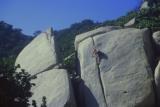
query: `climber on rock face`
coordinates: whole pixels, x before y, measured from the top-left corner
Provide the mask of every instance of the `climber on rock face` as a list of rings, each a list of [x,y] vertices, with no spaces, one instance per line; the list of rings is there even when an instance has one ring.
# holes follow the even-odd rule
[[[93,57],[97,58],[96,59],[97,64],[99,65],[100,63],[100,51],[98,50],[94,47],[93,49],[92,56]]]

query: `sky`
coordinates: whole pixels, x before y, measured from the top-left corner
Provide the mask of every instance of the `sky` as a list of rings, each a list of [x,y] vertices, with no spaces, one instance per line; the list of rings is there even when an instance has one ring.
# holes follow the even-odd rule
[[[32,35],[35,31],[40,30],[44,31],[46,29],[50,27],[53,27],[53,29],[58,30],[68,27],[72,24],[76,22],[79,22],[85,19],[90,19],[96,22],[102,22],[108,20],[115,19],[138,7],[139,4],[141,0],[0,0],[0,21],[4,21],[12,25],[17,28],[21,28],[25,34]]]

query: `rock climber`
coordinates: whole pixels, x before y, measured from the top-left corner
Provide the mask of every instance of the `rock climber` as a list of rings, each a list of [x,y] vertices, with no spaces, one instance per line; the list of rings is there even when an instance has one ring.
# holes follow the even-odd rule
[[[96,58],[96,61],[99,66],[100,63],[100,51],[98,50],[94,47],[93,48],[92,56]]]

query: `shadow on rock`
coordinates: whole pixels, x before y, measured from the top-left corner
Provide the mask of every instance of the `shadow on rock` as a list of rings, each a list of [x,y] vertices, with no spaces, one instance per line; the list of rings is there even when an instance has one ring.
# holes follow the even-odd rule
[[[108,57],[105,53],[104,53],[100,51],[98,53],[101,61],[101,59],[106,59],[107,61]]]
[[[82,79],[77,79],[74,84],[75,84],[74,87],[76,91],[75,92],[77,103],[77,107],[99,107],[99,105],[96,99],[89,88],[87,87]]]

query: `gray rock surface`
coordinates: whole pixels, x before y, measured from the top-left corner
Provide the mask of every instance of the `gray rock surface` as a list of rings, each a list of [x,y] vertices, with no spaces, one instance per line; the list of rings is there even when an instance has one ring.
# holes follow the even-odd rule
[[[76,107],[76,105],[70,80],[68,76],[67,71],[63,69],[55,69],[55,65],[57,65],[58,61],[56,47],[57,47],[55,41],[52,28],[51,28],[47,30],[48,31],[42,33],[35,38],[21,51],[16,60],[16,64],[14,65],[20,64],[22,68],[26,70],[26,72],[28,72],[33,76],[35,76],[36,74],[37,78],[31,81],[37,85],[35,86],[33,86],[31,90],[33,92],[33,96],[30,99],[30,105],[32,102],[32,100],[35,100],[37,104],[37,107],[41,107],[40,106],[42,103],[42,98],[44,95],[47,99],[47,107]],[[20,68],[16,71],[19,72]]]
[[[42,97],[45,96],[47,101],[47,107],[76,107],[73,95],[72,87],[70,82],[68,78],[69,78],[66,70],[62,69],[53,69],[46,71],[38,75],[37,74],[37,79],[31,81],[37,85],[33,87],[31,91],[34,93],[30,100],[30,104],[32,101],[32,100],[36,100],[37,106],[40,107],[40,106],[42,103]]]
[[[86,107],[154,107],[155,103],[154,93],[152,83],[153,78],[151,74],[151,67],[149,64],[148,59],[151,63],[153,54],[152,51],[151,41],[150,36],[151,38],[150,32],[146,29],[141,30],[132,28],[127,28],[129,29],[124,29],[116,30],[105,33],[95,35],[84,40],[78,43],[77,48],[79,61],[80,63],[81,77],[83,81],[81,93],[84,94],[82,98]],[[99,66],[96,62],[96,58],[92,56],[93,52],[93,47],[96,47],[97,50],[99,50],[99,56],[101,60]],[[86,37],[87,32],[84,36]],[[76,38],[80,38],[79,36]],[[147,54],[144,53],[147,52]]]
[[[77,36],[75,39],[75,48],[77,51],[78,45],[79,43],[88,38],[99,34],[103,34],[103,33],[118,29],[122,28],[118,26],[107,26],[105,27],[101,27],[97,29],[91,31],[78,35]]]
[[[148,1],[144,1],[143,4],[142,4],[140,9],[149,9],[150,8],[148,4]]]
[[[43,32],[35,38],[21,51],[16,60],[16,64],[15,65],[19,64],[22,66],[20,67],[26,70],[26,71],[33,75],[40,72],[45,70],[51,67],[57,63],[57,55],[56,50],[54,37],[52,27],[45,32]]]
[[[106,103],[102,89],[100,82],[99,76],[98,69],[96,65],[96,61],[94,57],[92,57],[92,51],[93,45],[92,38],[88,38],[79,44],[78,51],[78,56],[80,61],[81,71],[81,77],[84,82],[82,83],[84,84],[80,84],[81,86],[80,93],[84,94],[82,99],[86,99],[85,100],[83,103],[85,104],[85,107],[107,107]],[[83,93],[82,91],[83,89]]]
[[[154,32],[153,35],[153,39],[155,43],[157,54],[157,56],[160,56],[160,31],[156,31],[158,32]]]
[[[160,107],[160,101],[159,103],[160,99],[160,62],[159,62],[155,70],[154,75],[156,88],[156,95],[157,93],[158,103]]]
[[[123,26],[127,27],[131,27],[135,24],[136,18],[131,19],[128,23],[127,23]]]
[[[155,32],[153,34],[153,38],[156,44],[159,45],[160,45],[160,31]]]

